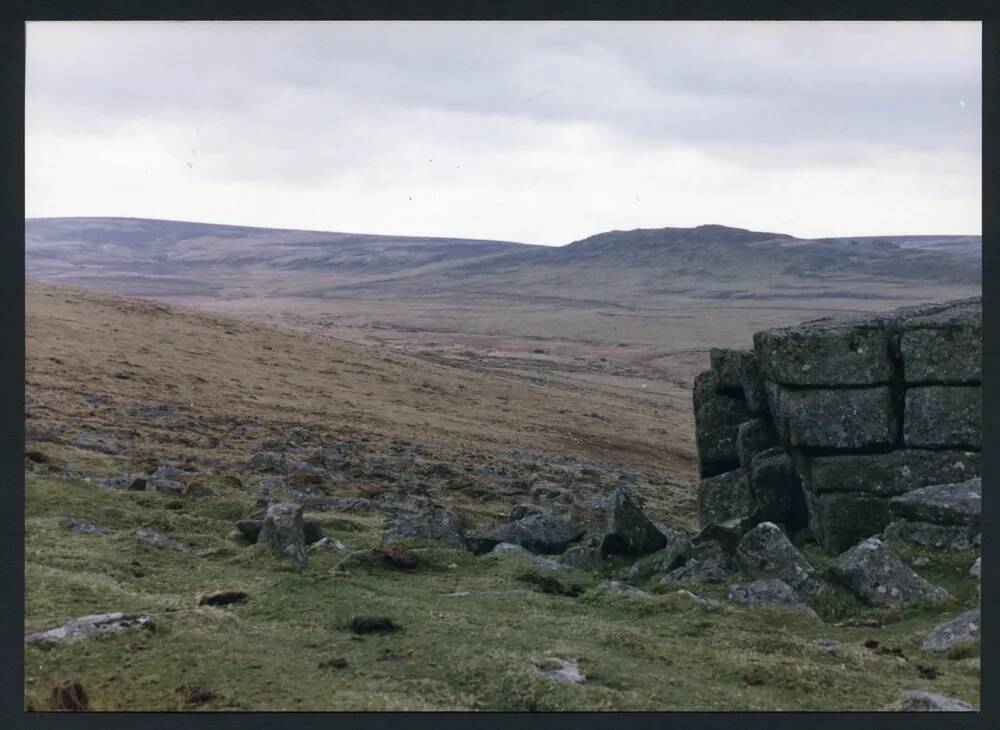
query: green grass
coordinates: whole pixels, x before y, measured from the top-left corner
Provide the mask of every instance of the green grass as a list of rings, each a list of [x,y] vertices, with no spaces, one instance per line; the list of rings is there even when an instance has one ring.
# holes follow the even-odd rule
[[[953,591],[957,601],[945,610],[893,612],[865,609],[839,590],[817,608],[829,622],[857,616],[882,619],[884,628],[838,626],[793,613],[703,607],[670,590],[642,599],[595,591],[602,575],[560,572],[559,579],[580,584],[587,590],[578,598],[542,594],[447,597],[448,592],[526,589],[516,576],[537,566],[517,558],[478,557],[434,544],[413,545],[420,561],[416,571],[398,573],[370,554],[311,553],[308,568],[299,572],[277,566],[267,552],[228,537],[234,521],[254,510],[253,499],[220,485],[218,497],[185,499],[182,509],[167,508],[176,498],[154,494],[107,491],[75,480],[27,477],[26,632],[42,630],[83,614],[138,609],[155,614],[156,630],[128,632],[66,644],[26,647],[26,706],[47,710],[50,687],[62,681],[79,680],[98,710],[448,710],[871,710],[886,707],[908,689],[926,689],[979,704],[979,647],[939,656],[920,651],[923,634],[944,618],[976,604],[976,583],[965,575],[974,555],[936,556],[934,564],[920,572]],[[383,519],[380,515],[316,513],[327,533],[357,550],[378,545]],[[197,548],[216,547],[221,552],[209,557],[144,548],[133,533],[145,525]],[[534,672],[551,655],[577,659],[588,681],[581,685],[561,685]],[[344,627],[355,615],[386,615],[403,627],[396,633],[356,637]],[[247,602],[223,608],[197,607],[199,593],[234,588],[250,593]],[[116,530],[108,536],[77,535],[58,526],[64,516],[84,517]],[[187,683],[214,689],[219,697],[197,707],[187,706],[176,688]],[[902,650],[908,660],[862,647],[869,638]],[[829,655],[813,644],[816,639],[838,639],[841,648]],[[317,665],[336,656],[348,660],[346,669],[321,669]],[[723,598],[724,587],[690,586],[699,594]],[[918,674],[917,663],[939,670],[933,681]],[[828,561],[809,553],[821,568]]]

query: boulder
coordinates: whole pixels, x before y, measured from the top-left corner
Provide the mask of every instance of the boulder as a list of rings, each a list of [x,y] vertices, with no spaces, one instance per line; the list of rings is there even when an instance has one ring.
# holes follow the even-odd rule
[[[761,418],[757,418],[744,422],[738,427],[736,445],[738,460],[740,468],[744,469],[749,477],[752,460],[755,455],[778,446],[777,436],[769,420]]]
[[[724,522],[707,525],[698,532],[691,540],[691,545],[696,546],[709,542],[717,543],[727,555],[735,555],[738,544],[745,534],[753,528],[758,522],[756,516],[734,518]]]
[[[151,547],[159,549],[168,549],[182,552],[187,551],[187,547],[177,540],[170,538],[148,528],[140,528],[135,532],[142,542]]]
[[[788,539],[778,526],[770,522],[763,522],[748,532],[740,542],[736,552],[739,563],[750,576],[756,579],[763,579],[778,578],[802,596],[813,596],[827,589],[827,585],[819,576],[807,560]]]
[[[982,381],[982,309],[981,298],[951,304],[939,312],[910,318],[904,323],[900,341],[900,353],[906,383],[948,382],[953,383],[977,383]]]
[[[581,539],[585,533],[583,529],[567,518],[550,509],[543,509],[531,513],[517,520],[501,525],[490,532],[485,538],[494,541],[494,546],[502,542],[512,543],[525,548],[536,554],[556,554],[563,553],[571,543]]]
[[[980,543],[979,529],[958,525],[945,525],[902,519],[890,523],[883,532],[884,542],[891,544],[914,543],[941,550],[955,551],[968,549]]]
[[[809,514],[809,529],[815,540],[828,555],[837,555],[861,540],[881,533],[889,523],[888,500],[859,492],[830,493],[817,495],[804,491],[805,499]]]
[[[586,571],[595,569],[601,562],[601,554],[599,546],[593,546],[585,544],[580,544],[569,548],[557,559],[564,565],[573,569],[582,570]]]
[[[725,473],[701,480],[698,492],[698,507],[699,525],[704,526],[721,523],[731,519],[748,516],[755,511],[756,505],[752,496],[749,483],[742,470],[734,469]]]
[[[307,563],[305,544],[303,510],[301,505],[293,503],[276,503],[269,505],[258,538],[258,543],[268,546],[275,557],[282,559],[288,559],[297,566],[302,567]]]
[[[712,370],[717,376],[718,390],[743,397],[751,413],[765,413],[767,408],[766,394],[756,355],[753,351],[714,348],[709,351]]]
[[[880,496],[895,496],[920,487],[961,482],[981,475],[981,457],[978,453],[955,450],[936,451],[913,449],[904,449],[881,454],[848,454],[829,457],[817,457],[808,459],[801,470],[806,489],[815,494],[848,491],[865,492]]]
[[[111,529],[104,527],[84,518],[68,517],[61,522],[63,527],[77,533],[101,535],[113,533]]]
[[[84,616],[72,620],[61,626],[48,630],[31,634],[25,637],[25,642],[75,640],[101,634],[146,627],[153,628],[152,615],[144,613],[131,613],[117,612]]]
[[[933,711],[938,712],[975,712],[976,708],[962,701],[934,693],[918,690],[914,690],[905,694],[901,700],[893,708],[898,711],[911,712]]]
[[[660,578],[658,582],[665,585],[681,581],[701,583],[723,583],[727,581],[738,573],[738,567],[732,557],[726,553],[718,542],[712,541],[706,541],[694,545],[688,558],[680,567],[676,568]]]
[[[982,406],[982,386],[927,386],[908,388],[905,395],[903,438],[908,447],[941,448],[952,447],[981,448],[982,442],[981,416]]]
[[[749,470],[750,488],[752,498],[758,509],[757,515],[760,519],[785,524],[791,529],[804,528],[808,523],[808,514],[801,479],[791,457],[780,446],[756,454],[751,461]]]
[[[896,441],[898,425],[890,388],[886,386],[829,390],[794,390],[768,383],[769,406],[779,435],[784,442],[792,447],[823,449],[855,449],[892,446]]]
[[[889,503],[890,513],[893,517],[945,525],[965,525],[979,532],[982,507],[982,478],[975,478],[955,484],[942,484],[916,489],[905,494],[891,499]]]
[[[498,543],[489,553],[490,555],[505,556],[519,556],[527,559],[542,567],[554,570],[568,570],[570,567],[555,559],[537,555],[524,548],[519,545],[508,543]]]
[[[755,607],[799,610],[815,617],[815,612],[811,607],[804,603],[795,590],[782,580],[775,578],[764,578],[750,582],[734,585],[729,588],[728,595],[729,600],[741,604]]]
[[[833,571],[844,584],[863,601],[876,606],[901,607],[941,604],[952,599],[951,595],[945,590],[928,582],[915,573],[907,566],[879,538],[869,538],[839,556],[833,563]]]
[[[406,513],[401,513],[396,516],[383,536],[383,543],[387,544],[401,540],[417,539],[422,540],[436,540],[457,545],[462,545],[464,536],[464,528],[460,520],[454,513],[439,507],[432,507],[426,510],[414,514]]]
[[[887,318],[883,315],[869,315],[855,318],[813,320],[794,327],[776,328],[757,332],[754,336],[754,348],[763,377],[771,382],[799,386],[825,387],[862,386],[888,383],[894,374],[889,355],[890,333],[886,326]]]
[[[625,555],[643,555],[658,550],[667,544],[667,536],[656,527],[644,514],[638,501],[625,488],[617,488],[608,500],[601,549],[602,557],[610,554]]]
[[[982,622],[980,608],[975,608],[964,613],[955,618],[936,626],[925,638],[922,645],[924,651],[946,651],[960,643],[974,640],[979,636]]]

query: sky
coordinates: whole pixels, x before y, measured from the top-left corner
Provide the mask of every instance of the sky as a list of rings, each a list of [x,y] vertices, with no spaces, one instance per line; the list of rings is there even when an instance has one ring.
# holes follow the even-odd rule
[[[450,236],[560,245],[608,230],[720,224],[810,237],[981,233],[981,24],[966,22],[308,22],[31,22],[27,28],[26,91],[26,216],[130,216],[258,226],[382,234]]]

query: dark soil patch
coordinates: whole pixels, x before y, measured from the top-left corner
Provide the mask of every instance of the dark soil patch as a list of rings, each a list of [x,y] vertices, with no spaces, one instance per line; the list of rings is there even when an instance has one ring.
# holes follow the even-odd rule
[[[202,596],[199,601],[199,605],[223,606],[243,602],[248,598],[248,593],[241,591],[219,591]]]
[[[89,711],[89,697],[80,683],[73,681],[54,686],[51,691],[50,700],[51,708],[56,711]]]
[[[186,703],[191,704],[202,704],[219,696],[214,690],[202,686],[186,684],[178,687],[176,691],[182,695]]]
[[[352,619],[349,627],[352,632],[356,634],[383,633],[395,632],[401,628],[393,619],[387,617],[371,616],[358,616]]]
[[[542,575],[532,571],[517,576],[517,580],[536,586],[542,593],[557,595],[563,595],[573,597],[580,595],[583,589],[579,584],[565,584],[552,576]]]
[[[413,553],[409,551],[401,549],[385,548],[375,548],[372,553],[380,557],[389,565],[397,570],[411,571],[416,569],[418,563],[417,556]]]

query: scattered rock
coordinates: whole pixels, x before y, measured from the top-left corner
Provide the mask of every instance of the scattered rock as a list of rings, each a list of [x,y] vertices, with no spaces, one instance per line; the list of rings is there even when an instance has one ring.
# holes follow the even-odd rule
[[[221,606],[244,602],[248,598],[248,594],[243,591],[217,591],[203,595],[199,598],[198,605]]]
[[[377,616],[356,616],[350,623],[349,628],[354,634],[388,633],[396,631],[400,629],[393,619],[387,617]]]
[[[535,554],[524,548],[518,545],[507,543],[499,543],[490,551],[490,555],[506,556],[513,555],[519,556],[528,559],[542,567],[554,570],[567,570],[571,568],[558,560]]]
[[[74,640],[100,634],[138,628],[153,629],[152,615],[142,613],[128,613],[119,612],[84,616],[74,619],[59,627],[41,632],[34,633],[25,637],[25,642]]]
[[[89,697],[80,682],[73,681],[64,683],[52,687],[50,695],[50,708],[55,711],[88,711],[90,707]]]
[[[890,523],[885,529],[882,536],[884,541],[890,544],[912,543],[941,550],[955,551],[968,549],[979,544],[979,529],[968,526],[956,525],[941,525],[904,519],[899,519]]]
[[[493,544],[489,549],[502,542],[519,545],[537,554],[556,554],[563,553],[571,543],[583,537],[585,531],[570,520],[550,509],[543,508],[500,526],[485,536],[485,544],[492,540]]]
[[[605,519],[604,533],[601,545],[602,557],[610,554],[623,555],[644,555],[662,548],[667,544],[667,537],[644,515],[638,501],[625,489],[619,486],[609,498]]]
[[[335,550],[341,552],[345,552],[350,549],[342,542],[336,539],[328,537],[325,537],[307,546],[308,551],[325,550]]]
[[[182,552],[186,552],[188,548],[180,542],[174,539],[163,535],[153,530],[146,528],[138,528],[136,534],[142,542],[151,547],[159,549],[168,549]]]
[[[611,593],[615,593],[638,597],[646,597],[652,595],[647,592],[621,581],[616,580],[612,580],[603,583],[598,586],[598,590]]]
[[[869,538],[842,554],[834,561],[833,570],[849,589],[864,601],[877,606],[909,606],[944,603],[952,598],[947,591],[924,580],[907,566],[878,538]]]
[[[776,578],[791,586],[799,594],[805,596],[813,596],[827,589],[827,585],[819,576],[803,555],[793,545],[778,526],[770,522],[763,522],[748,532],[740,542],[736,552],[740,564],[749,575],[755,579]]]
[[[68,517],[63,520],[61,524],[65,528],[77,533],[86,534],[108,534],[113,533],[111,529],[104,527],[84,518]]]
[[[559,562],[567,567],[578,570],[595,570],[602,560],[600,552],[600,548],[592,545],[581,544],[571,547],[558,558]]]
[[[305,565],[307,561],[305,546],[304,526],[302,505],[292,503],[274,503],[269,506],[258,539],[258,543],[266,545],[270,548],[274,556],[282,559],[287,558],[300,567]]]
[[[965,702],[938,694],[924,691],[914,690],[904,695],[902,699],[894,706],[894,710],[906,712],[921,712],[925,711],[944,712],[976,712],[975,708]]]
[[[976,559],[969,571],[969,575],[976,578],[977,580],[981,580],[981,556]]]
[[[218,697],[218,695],[213,689],[195,685],[186,684],[177,688],[176,691],[183,696],[186,703],[191,704],[202,704]]]
[[[935,627],[926,637],[922,645],[924,651],[947,651],[959,643],[973,640],[980,635],[981,623],[981,608],[975,608]]]
[[[658,581],[662,584],[669,584],[681,581],[688,581],[700,583],[723,583],[727,581],[738,573],[738,567],[735,562],[723,549],[717,541],[707,541],[693,544],[691,554],[684,564],[666,574]]]
[[[793,588],[784,581],[776,578],[764,578],[748,583],[738,584],[730,587],[728,594],[729,600],[745,605],[756,607],[790,609],[801,611],[813,616],[816,615],[812,608],[805,604]]]
[[[944,525],[967,525],[979,530],[982,506],[982,478],[974,478],[960,483],[934,485],[913,490],[890,500],[890,513],[893,517]]]
[[[562,683],[573,684],[577,684],[585,682],[586,678],[580,671],[577,660],[573,659],[565,659],[553,657],[547,661],[547,665],[553,665],[549,668],[544,668],[536,667],[536,673]]]
[[[694,602],[700,605],[703,605],[714,608],[718,608],[721,604],[716,600],[702,597],[687,589],[678,589],[677,594],[682,595],[690,599]]]
[[[119,454],[123,449],[115,435],[107,433],[81,432],[71,441],[72,445],[82,448],[92,450],[111,455]]]
[[[170,494],[183,494],[185,490],[185,485],[177,481],[166,479],[153,479],[147,481],[145,489],[149,491]]]
[[[667,535],[667,543],[664,548],[641,559],[630,567],[628,576],[630,580],[642,580],[651,576],[665,574],[678,567],[686,560],[691,551],[691,543],[685,534],[672,529],[671,534]]]
[[[453,512],[437,507],[432,507],[428,510],[415,514],[398,515],[383,536],[383,543],[388,544],[396,541],[412,539],[435,540],[461,545],[464,537],[464,529],[461,522]]]
[[[106,479],[101,482],[101,486],[110,489],[134,491],[144,491],[147,485],[147,481],[145,477],[139,476],[122,475],[117,477]]]

